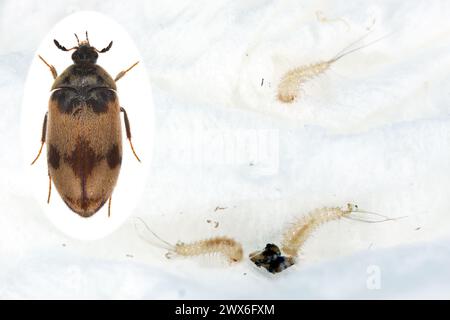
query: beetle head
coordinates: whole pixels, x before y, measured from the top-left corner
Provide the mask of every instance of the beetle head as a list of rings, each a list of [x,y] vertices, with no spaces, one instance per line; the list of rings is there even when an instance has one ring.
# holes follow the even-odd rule
[[[109,51],[113,43],[112,40],[109,45],[101,50],[99,50],[94,47],[90,45],[87,30],[86,32],[86,40],[80,41],[77,35],[75,34],[77,41],[77,45],[69,49],[59,44],[58,40],[54,40],[55,45],[62,51],[68,51],[75,50],[72,55],[72,59],[75,64],[84,64],[88,63],[95,64],[98,57],[98,53],[103,53]]]

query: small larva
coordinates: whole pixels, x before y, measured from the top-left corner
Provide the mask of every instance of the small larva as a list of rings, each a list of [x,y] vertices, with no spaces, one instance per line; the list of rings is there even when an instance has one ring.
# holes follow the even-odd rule
[[[347,216],[355,210],[355,205],[348,204],[346,209],[344,210],[338,207],[325,207],[318,209],[316,209],[304,216],[300,218],[284,232],[281,248],[284,253],[293,257],[297,256],[300,249],[315,230],[323,224],[330,221],[339,219],[343,217]]]
[[[371,45],[383,39],[384,37],[380,38],[362,46],[353,49],[349,49],[369,35],[367,34],[349,45],[335,55],[332,59],[328,60],[301,66],[293,69],[284,74],[279,83],[277,96],[278,100],[284,103],[292,103],[297,97],[302,85],[308,81],[320,75],[330,68],[332,64],[347,55]]]
[[[144,226],[144,228],[160,241],[164,243],[163,248],[169,250],[165,257],[170,258],[174,255],[185,256],[185,257],[212,254],[221,254],[227,258],[231,262],[240,262],[243,258],[243,249],[241,244],[233,239],[225,236],[212,238],[191,243],[178,242],[175,246],[162,239],[150,229],[146,223],[141,218],[137,218],[135,226],[138,230],[138,222]],[[139,235],[146,240],[141,231],[137,231]]]

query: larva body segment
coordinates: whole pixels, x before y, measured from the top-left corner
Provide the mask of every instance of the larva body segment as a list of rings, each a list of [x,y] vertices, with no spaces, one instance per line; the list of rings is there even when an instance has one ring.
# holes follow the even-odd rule
[[[209,254],[220,253],[227,257],[231,262],[240,262],[243,258],[243,250],[241,244],[233,239],[226,237],[217,237],[209,239],[199,241],[189,244],[181,243],[177,243],[174,248],[174,253],[183,256],[196,256],[200,255]]]
[[[282,102],[286,103],[290,103],[294,101],[298,96],[301,87],[304,83],[313,78],[325,72],[331,65],[332,61],[323,61],[320,62],[299,67],[289,71],[282,77],[278,87],[278,99]]]
[[[284,253],[295,258],[297,256],[300,249],[315,230],[323,224],[330,221],[339,219],[349,214],[353,211],[353,207],[349,205],[346,211],[338,207],[326,207],[314,210],[306,215],[297,220],[294,224],[290,226],[284,234],[281,246]]]

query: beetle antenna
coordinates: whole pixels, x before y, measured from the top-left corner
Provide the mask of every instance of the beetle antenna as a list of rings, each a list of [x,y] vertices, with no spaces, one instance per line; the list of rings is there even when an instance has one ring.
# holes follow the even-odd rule
[[[88,31],[86,31],[85,35],[86,33],[86,40],[88,44],[90,44],[89,41],[88,35]]]
[[[104,53],[110,50],[111,46],[112,48],[113,41],[111,41],[108,45],[107,47],[106,47],[101,50],[95,49],[96,51],[100,53]]]
[[[77,42],[77,44],[80,45],[80,42],[78,37],[76,33],[73,34],[75,35]]]
[[[57,47],[58,48],[63,51],[68,51],[73,50],[79,48],[77,47],[73,47],[69,49],[68,49],[65,47],[61,45],[60,44],[56,39],[54,39],[54,43]]]

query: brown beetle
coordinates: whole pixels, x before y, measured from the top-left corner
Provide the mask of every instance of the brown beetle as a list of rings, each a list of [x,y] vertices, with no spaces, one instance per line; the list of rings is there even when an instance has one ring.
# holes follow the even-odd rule
[[[55,46],[64,51],[75,50],[72,55],[73,64],[58,76],[55,68],[39,56],[42,61],[49,67],[55,80],[51,88],[51,93],[48,111],[44,117],[40,150],[32,164],[39,158],[44,144],[47,143],[47,155],[49,182],[48,203],[50,199],[52,180],[63,200],[71,210],[83,217],[89,217],[96,213],[109,199],[108,216],[110,215],[111,196],[117,181],[122,161],[122,138],[120,118],[120,112],[124,112],[124,118],[126,134],[135,157],[140,161],[134,150],[131,140],[130,126],[127,114],[124,108],[120,107],[117,94],[116,82],[135,66],[137,62],[127,69],[121,72],[113,79],[103,68],[96,64],[98,53],[108,52],[112,45],[112,41],[101,51],[90,45],[87,31],[86,40],[80,42],[76,34],[77,46],[67,49],[54,39]]]

